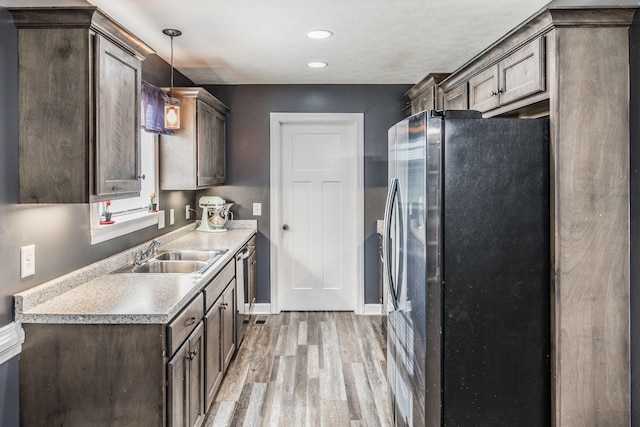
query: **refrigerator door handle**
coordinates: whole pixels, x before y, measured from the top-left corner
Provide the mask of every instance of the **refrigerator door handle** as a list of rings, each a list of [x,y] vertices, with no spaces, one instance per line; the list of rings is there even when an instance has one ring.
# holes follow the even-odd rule
[[[393,310],[397,309],[397,301],[394,280],[392,271],[391,248],[392,239],[391,238],[391,218],[398,190],[398,179],[393,177],[389,184],[389,186],[385,208],[384,223],[383,246],[383,251],[384,269],[387,279],[388,286],[392,296],[391,300],[393,305]]]

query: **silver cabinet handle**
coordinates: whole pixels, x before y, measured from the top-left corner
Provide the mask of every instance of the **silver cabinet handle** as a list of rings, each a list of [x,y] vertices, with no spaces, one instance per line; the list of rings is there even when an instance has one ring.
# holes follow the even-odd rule
[[[287,231],[289,230],[289,226],[286,224],[285,224],[282,226],[282,230]]]

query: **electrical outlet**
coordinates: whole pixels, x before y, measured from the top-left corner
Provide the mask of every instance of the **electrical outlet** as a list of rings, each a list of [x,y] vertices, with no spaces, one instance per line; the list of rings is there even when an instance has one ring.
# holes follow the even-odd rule
[[[185,219],[190,219],[190,205],[186,205],[185,212]]]
[[[158,210],[158,229],[163,229],[165,226],[165,212],[164,210],[160,210],[159,212]]]
[[[253,203],[253,215],[256,216],[261,216],[261,203]]]
[[[21,262],[21,279],[35,274],[35,245],[29,245],[20,248]]]
[[[170,209],[170,217],[169,221],[170,225],[173,225],[175,221],[175,214],[174,209]]]

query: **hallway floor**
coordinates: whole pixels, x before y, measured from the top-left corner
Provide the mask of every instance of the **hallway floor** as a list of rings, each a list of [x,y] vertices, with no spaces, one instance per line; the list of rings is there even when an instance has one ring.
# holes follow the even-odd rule
[[[204,423],[205,427],[232,426],[391,426],[386,375],[385,341],[382,334],[380,316],[358,316],[349,312],[284,312],[278,315],[257,316],[258,322],[249,327],[239,351],[233,359]]]

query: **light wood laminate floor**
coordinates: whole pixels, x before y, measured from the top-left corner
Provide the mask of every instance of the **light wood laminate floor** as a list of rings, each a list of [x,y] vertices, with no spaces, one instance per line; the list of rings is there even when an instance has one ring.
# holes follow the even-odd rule
[[[266,320],[265,324],[253,324],[248,328],[244,341],[230,366],[204,423],[206,427],[235,426],[390,426],[391,422],[386,375],[385,344],[381,329],[380,316],[360,316],[347,312],[284,312],[278,315],[258,316],[258,321]]]

